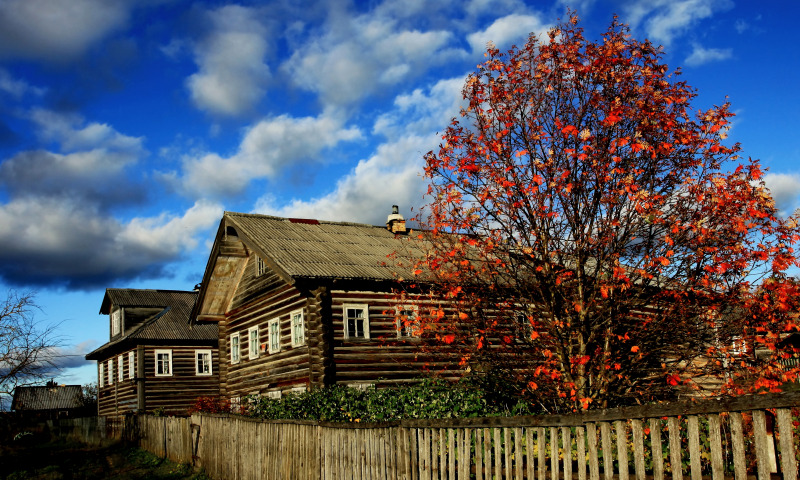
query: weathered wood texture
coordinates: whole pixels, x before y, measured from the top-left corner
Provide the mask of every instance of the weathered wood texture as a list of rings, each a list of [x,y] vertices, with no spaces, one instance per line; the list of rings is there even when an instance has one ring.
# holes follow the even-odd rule
[[[762,405],[762,409],[729,412],[715,407],[728,402],[707,402],[692,404],[706,413],[689,416],[658,416],[654,405],[638,410],[647,416],[636,416],[637,409],[627,409],[633,418],[596,422],[598,412],[584,415],[388,422],[380,424],[338,424],[304,421],[264,421],[220,415],[194,415],[186,431],[190,431],[195,464],[203,467],[213,479],[299,478],[348,479],[532,479],[536,480],[622,478],[717,478],[777,478],[797,480],[798,433],[793,423],[798,421],[798,408],[800,396],[782,395],[739,400],[739,405]],[[153,450],[159,453],[166,434],[149,424],[139,434],[157,436]],[[616,410],[601,413],[616,417]],[[167,423],[173,419],[156,419]],[[774,425],[773,431],[763,425]]]
[[[135,429],[141,446],[160,456],[202,467],[212,479],[399,479],[418,480],[441,479],[526,479],[537,480],[621,478],[696,478],[716,479],[775,478],[797,480],[797,459],[800,454],[797,427],[800,394],[783,394],[740,399],[734,402],[699,402],[691,404],[692,415],[659,416],[657,406],[625,409],[632,416],[620,420],[618,411],[592,412],[584,415],[406,421],[375,424],[337,424],[307,421],[263,421],[236,416],[198,415],[188,418],[139,416],[126,423],[126,428]],[[123,437],[118,421],[65,420],[50,430],[91,442]],[[732,404],[748,408],[733,411],[723,408]],[[672,411],[677,405],[666,405],[663,411]]]
[[[123,359],[123,380],[118,379],[118,356],[113,357],[113,383],[109,384],[107,371],[105,371],[104,385],[98,389],[99,415],[104,416],[121,416],[138,411],[140,402],[145,398],[143,412],[150,413],[158,410],[170,415],[185,415],[198,397],[205,396],[217,396],[219,392],[219,372],[212,368],[212,375],[196,375],[195,354],[197,350],[212,350],[212,365],[217,366],[219,362],[217,349],[211,349],[206,346],[142,346],[142,355],[136,354],[135,378],[129,378],[129,357],[126,351],[119,356]],[[172,355],[172,368],[171,375],[163,376],[155,376],[155,350],[170,350]],[[103,362],[107,369],[108,362]]]

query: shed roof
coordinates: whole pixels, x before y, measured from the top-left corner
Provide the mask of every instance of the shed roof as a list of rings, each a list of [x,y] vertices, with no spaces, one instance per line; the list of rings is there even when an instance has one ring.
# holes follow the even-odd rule
[[[46,386],[21,386],[15,388],[11,409],[15,411],[24,411],[63,410],[79,408],[83,406],[82,399],[82,387],[79,385],[50,385]]]

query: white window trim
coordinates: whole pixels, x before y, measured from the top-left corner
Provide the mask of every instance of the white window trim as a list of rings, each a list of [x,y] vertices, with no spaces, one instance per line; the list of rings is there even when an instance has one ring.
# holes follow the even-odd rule
[[[282,391],[280,390],[272,390],[264,393],[264,397],[271,399],[278,400],[282,398]]]
[[[239,364],[241,357],[241,352],[240,335],[237,331],[237,333],[231,334],[229,339],[230,359],[231,364]],[[233,346],[235,342],[235,347]]]
[[[268,321],[268,337],[267,341],[268,345],[268,353],[270,354],[277,353],[281,351],[281,342],[280,321],[278,318]],[[273,325],[277,325],[277,345],[273,345]]]
[[[302,346],[306,344],[305,328],[304,311],[301,309],[290,312],[291,334],[291,346],[294,348]],[[297,341],[297,332],[298,328],[302,337],[301,341]],[[299,315],[299,322],[294,322]]]
[[[353,337],[349,330],[347,312],[348,309],[361,309],[364,313],[363,325],[364,335],[363,339],[370,339],[369,316],[368,304],[343,304],[343,312],[344,334],[345,339],[358,338],[362,337]]]
[[[396,314],[396,326],[398,338],[419,338],[420,329],[419,305],[403,305],[397,307]],[[402,312],[411,310],[412,316],[415,320],[408,325],[403,325]],[[413,323],[417,323],[416,327],[411,326]]]
[[[128,359],[129,363],[128,368],[128,378],[130,379],[134,379],[135,377],[135,352],[131,351],[132,352],[128,352]]]
[[[122,311],[119,307],[111,313],[112,335],[113,337],[121,333],[122,315]]]
[[[172,350],[168,349],[157,349],[154,354],[155,366],[155,376],[162,377],[171,376],[173,375],[172,354]],[[169,373],[158,373],[158,356],[166,353],[168,360],[168,365]]]
[[[253,360],[259,358],[260,349],[259,346],[260,342],[258,326],[248,328],[248,345],[249,359]],[[255,333],[255,342],[253,342],[253,333]]]
[[[203,349],[201,350],[195,350],[195,372],[197,376],[209,376],[213,375],[213,360],[212,351],[209,349]],[[201,372],[201,364],[199,359],[199,355],[208,356],[208,372]]]
[[[100,361],[98,363],[98,383],[101,388],[105,385],[104,383],[105,377],[104,362]]]
[[[124,359],[123,355],[120,354],[117,359],[117,370],[118,382],[122,382],[124,379]]]
[[[114,381],[113,370],[114,363],[114,359],[112,358],[107,360],[107,374],[108,386],[113,385]]]

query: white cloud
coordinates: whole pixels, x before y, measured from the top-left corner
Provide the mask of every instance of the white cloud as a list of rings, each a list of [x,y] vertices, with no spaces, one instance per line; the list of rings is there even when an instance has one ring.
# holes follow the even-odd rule
[[[128,21],[130,5],[125,1],[89,0],[5,0],[0,3],[0,58],[21,58],[59,62],[67,61],[84,53],[89,47],[125,25]]]
[[[35,87],[22,80],[14,79],[5,69],[0,69],[0,92],[5,92],[15,98],[18,99],[22,98],[25,94],[30,93],[37,96],[40,96],[44,94],[46,90],[42,88]]]
[[[669,45],[675,37],[687,31],[700,20],[710,17],[716,12],[727,10],[733,7],[731,0],[637,0],[625,4],[622,17],[635,29],[642,26],[648,38],[655,43]]]
[[[68,288],[83,288],[106,286],[111,282],[165,275],[164,266],[197,245],[196,235],[219,220],[223,207],[207,202],[198,202],[182,216],[162,214],[154,218],[135,218],[127,223],[101,213],[85,204],[71,199],[22,198],[0,206],[0,242],[5,246],[0,252],[0,277],[8,284],[64,286]]]
[[[395,19],[374,12],[370,15],[364,15],[352,18],[337,16],[328,23],[327,30],[312,41],[298,48],[282,67],[294,83],[307,90],[318,93],[324,105],[350,105],[391,85],[395,85],[421,73],[442,60],[439,56],[453,37],[451,33],[443,30],[423,31],[401,27]],[[448,55],[459,55],[464,53],[450,50]]]
[[[721,49],[711,48],[707,49],[697,44],[694,44],[692,53],[685,59],[685,64],[689,66],[697,66],[712,62],[726,60],[732,57],[732,49]]]
[[[226,158],[214,153],[184,158],[183,164],[183,176],[180,180],[179,189],[190,195],[203,196],[213,196],[232,195],[240,192],[254,179],[274,176],[286,166],[299,162],[321,162],[320,152],[341,142],[357,140],[362,137],[360,130],[354,127],[345,128],[341,115],[326,112],[317,117],[296,118],[285,115],[262,120],[248,130],[234,155]]]
[[[255,211],[282,216],[355,221],[376,224],[384,223],[392,205],[397,203],[406,214],[412,209],[421,205],[427,185],[422,177],[425,153],[435,148],[441,137],[435,132],[449,124],[451,119],[458,114],[461,104],[460,90],[463,85],[463,78],[443,79],[427,89],[418,89],[408,94],[399,95],[394,101],[395,109],[379,117],[373,126],[373,133],[383,135],[389,140],[376,148],[374,154],[358,163],[351,171],[337,182],[334,190],[327,194],[308,200],[296,199],[286,204],[280,205],[270,196],[261,197],[255,207]]]
[[[400,205],[403,212],[408,212],[411,207],[420,205],[425,189],[425,184],[422,175],[423,164],[422,155],[436,144],[437,136],[422,137],[410,136],[379,146],[372,157],[362,161],[347,175],[341,178],[337,183],[334,191],[326,195],[308,200],[296,199],[285,205],[279,206],[269,197],[260,198],[254,207],[256,212],[289,217],[310,218],[343,221],[355,221],[374,224],[380,224],[385,222],[393,204]]]
[[[485,51],[488,42],[492,42],[496,46],[502,50],[509,48],[513,44],[521,45],[526,42],[529,34],[534,33],[538,35],[545,34],[553,25],[543,23],[537,16],[529,15],[511,14],[496,20],[488,27],[484,30],[468,35],[467,39],[474,53]]]
[[[197,107],[216,114],[238,115],[251,109],[265,94],[265,84],[271,74],[264,60],[268,49],[266,28],[255,18],[253,9],[234,5],[229,5],[208,13],[213,25],[213,31],[195,47],[195,57],[200,71],[187,78],[187,84],[193,101]]]
[[[14,196],[25,196],[72,197],[86,201],[97,202],[109,206],[120,202],[124,203],[141,199],[143,192],[133,188],[122,188],[123,185],[134,185],[126,176],[125,169],[135,164],[146,152],[142,144],[142,139],[121,134],[107,124],[87,123],[78,116],[61,114],[40,109],[31,111],[29,118],[33,123],[37,134],[43,141],[57,143],[61,153],[51,152],[43,149],[20,152],[0,164],[0,183]]]
[[[783,215],[790,214],[800,206],[800,174],[767,173],[764,177],[764,181],[767,187],[770,191],[778,209]]]

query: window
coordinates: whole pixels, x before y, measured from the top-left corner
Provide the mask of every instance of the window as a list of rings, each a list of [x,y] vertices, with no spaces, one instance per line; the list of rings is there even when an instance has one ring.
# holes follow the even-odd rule
[[[518,333],[519,339],[523,342],[529,343],[533,340],[534,336],[534,329],[530,319],[529,315],[523,312],[518,312],[515,314],[516,326]],[[535,336],[538,337],[538,334]]]
[[[266,264],[260,257],[256,257],[256,276],[260,277],[266,274],[268,270]]]
[[[171,350],[156,350],[155,353],[156,367],[155,374],[157,376],[172,376],[172,359]]]
[[[259,331],[257,326],[255,327],[251,327],[248,332],[248,344],[249,356],[250,360],[259,358]]]
[[[292,347],[297,347],[305,344],[304,316],[302,310],[298,310],[290,313],[291,322],[292,343]]]
[[[279,319],[273,319],[268,324],[268,346],[270,354],[279,352],[281,347],[280,340],[280,324]]]
[[[124,380],[124,357],[121,355],[119,355],[117,361],[117,367],[118,381],[121,382]]]
[[[135,352],[132,351],[128,353],[128,378],[131,379],[135,378]]]
[[[279,390],[273,390],[265,393],[266,398],[277,400],[281,399],[282,397],[282,392]]]
[[[112,385],[114,383],[113,378],[113,366],[114,364],[113,359],[109,359],[108,361],[107,359],[107,375],[108,385]]]
[[[211,350],[195,350],[196,368],[196,375],[212,375],[212,357]]]
[[[368,310],[368,306],[364,304],[365,305],[344,305],[344,316],[345,338],[362,338],[366,339],[370,338],[369,331]]]
[[[112,324],[112,336],[117,335],[121,332],[121,309],[117,309],[112,312],[111,316]]]
[[[404,306],[398,309],[396,319],[397,324],[396,325],[398,337],[404,337],[408,338],[413,337],[419,337],[421,328],[419,317],[419,311],[417,306]]]
[[[238,364],[240,360],[240,340],[239,333],[235,333],[230,335],[230,360],[232,364]]]
[[[104,369],[104,365],[102,362],[98,362],[98,379],[99,387],[103,387],[104,385],[104,374],[105,376]]]

